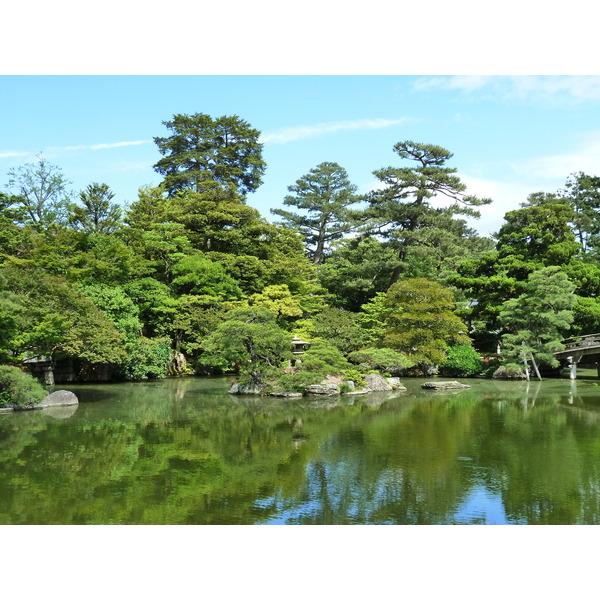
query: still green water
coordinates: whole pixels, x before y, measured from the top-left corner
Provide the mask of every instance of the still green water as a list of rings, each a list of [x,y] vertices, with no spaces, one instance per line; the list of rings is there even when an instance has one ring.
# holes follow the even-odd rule
[[[473,388],[453,394],[420,390],[421,380],[403,379],[408,391],[328,398],[313,397],[290,400],[227,395],[229,379],[207,378],[113,385],[66,386],[80,397],[80,406],[0,415],[0,524],[600,524],[600,388],[597,380],[549,380],[539,383],[463,380]]]

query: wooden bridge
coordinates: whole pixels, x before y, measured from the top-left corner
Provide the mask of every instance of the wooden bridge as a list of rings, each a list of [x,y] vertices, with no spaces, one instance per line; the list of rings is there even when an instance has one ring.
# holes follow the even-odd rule
[[[577,365],[584,356],[597,355],[599,358],[597,363],[598,367],[598,373],[600,378],[600,333],[581,336],[577,336],[563,340],[564,349],[553,353],[556,358],[569,364],[570,366],[570,379],[576,379]]]

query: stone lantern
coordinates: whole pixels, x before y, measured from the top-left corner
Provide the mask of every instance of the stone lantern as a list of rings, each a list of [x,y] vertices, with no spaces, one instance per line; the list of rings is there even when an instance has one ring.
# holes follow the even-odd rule
[[[310,345],[310,342],[304,341],[299,338],[295,336],[292,340],[292,354],[294,355],[294,359],[290,363],[290,367],[295,366],[299,362],[301,362],[298,357],[306,352],[306,351]]]

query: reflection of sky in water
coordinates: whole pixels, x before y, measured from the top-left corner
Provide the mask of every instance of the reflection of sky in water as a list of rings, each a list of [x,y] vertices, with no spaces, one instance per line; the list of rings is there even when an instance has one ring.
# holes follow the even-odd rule
[[[502,499],[500,495],[490,491],[483,485],[477,485],[470,490],[464,501],[460,504],[455,513],[452,522],[456,524],[465,524],[498,525],[510,524],[506,516]]]
[[[498,493],[492,492],[483,485],[477,485],[469,491],[467,496],[458,507],[453,516],[449,519],[449,523],[460,525],[496,525],[519,524],[513,520],[509,521],[506,515],[502,499]],[[283,507],[285,503],[281,498],[270,497],[269,499],[256,500],[256,505],[265,508],[278,509],[278,515],[264,522],[266,524],[289,524],[300,523],[320,512],[321,502],[317,499],[313,499],[299,503],[295,506],[285,509]],[[525,524],[524,520],[521,524]]]
[[[526,520],[509,519],[506,514],[501,494],[488,488],[484,482],[480,472],[481,468],[474,465],[464,465],[474,472],[472,485],[454,511],[443,521],[447,524],[466,525],[493,525],[526,524]],[[307,497],[302,500],[291,501],[279,494],[267,498],[257,499],[254,505],[260,508],[276,511],[276,516],[261,522],[265,524],[299,524],[305,522],[312,522],[315,516],[323,511],[323,500],[311,479],[311,465],[307,467],[308,484]],[[399,470],[387,470],[380,475],[376,493],[371,496],[367,513],[377,509],[381,502],[390,501],[401,501],[396,479],[403,476]],[[332,468],[329,464],[326,468],[328,475],[328,503],[339,504],[335,487],[331,479],[335,479],[335,471],[339,468],[339,464]],[[344,506],[348,524],[357,516],[356,506],[351,503]],[[360,495],[362,490],[356,489],[353,493]],[[470,461],[470,458],[462,457],[458,460]],[[380,520],[377,524],[387,524]]]
[[[501,525],[510,524],[506,515],[502,498],[499,493],[488,489],[484,481],[486,469],[473,464],[470,457],[458,457],[459,464],[469,471],[472,485],[449,521],[454,524]]]

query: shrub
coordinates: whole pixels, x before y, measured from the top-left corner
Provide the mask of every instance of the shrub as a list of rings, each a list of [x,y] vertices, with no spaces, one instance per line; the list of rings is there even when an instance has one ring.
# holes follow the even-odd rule
[[[470,346],[462,345],[457,345],[449,348],[447,352],[447,358],[439,367],[440,374],[445,376],[458,377],[472,377],[481,374],[484,368],[483,361],[475,349]]]
[[[304,391],[309,385],[318,384],[328,375],[338,375],[349,370],[351,366],[338,349],[327,341],[319,339],[314,339],[306,353],[302,355],[294,373],[286,373],[274,376],[274,382],[275,386],[287,391]]]
[[[339,390],[341,394],[346,394],[350,392],[354,389],[350,384],[348,381],[345,381],[340,384],[339,389]]]
[[[501,362],[502,356],[498,354],[494,353],[483,353],[482,356],[483,367],[482,368],[482,375],[486,377],[491,378],[496,370],[501,366]]]
[[[284,373],[283,375],[279,374],[273,377],[274,389],[280,389],[284,391],[303,392],[311,385],[318,384],[323,380],[322,374],[300,370],[294,373]]]
[[[361,388],[365,386],[365,381],[363,375],[357,368],[345,369],[344,375],[345,379],[351,381],[355,384],[356,388]]]
[[[324,377],[327,375],[336,375],[346,370],[351,366],[345,358],[341,351],[328,341],[316,338],[311,343],[311,345],[307,352],[301,356],[301,363],[298,368],[303,371],[307,371],[320,374]]]
[[[0,405],[4,405],[10,403],[18,405],[36,404],[46,397],[47,393],[41,383],[32,376],[13,366],[0,366]]]
[[[526,379],[526,375],[522,367],[516,364],[509,363],[499,367],[494,371],[493,376],[494,379]]]
[[[170,346],[170,341],[166,338],[150,338],[140,337],[127,346],[128,352],[128,360],[122,367],[122,372],[126,379],[131,380],[139,380],[149,378],[163,378],[167,376],[172,357],[172,352]]]
[[[349,361],[360,366],[363,371],[376,370],[382,373],[397,375],[406,369],[415,365],[407,356],[389,348],[366,348],[351,353],[348,358]]]

